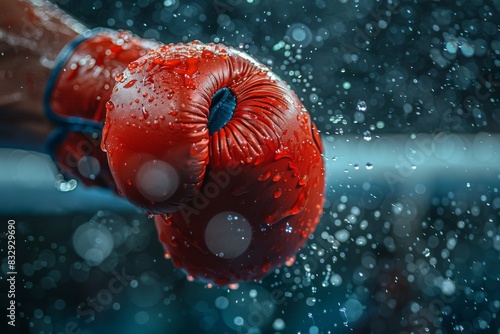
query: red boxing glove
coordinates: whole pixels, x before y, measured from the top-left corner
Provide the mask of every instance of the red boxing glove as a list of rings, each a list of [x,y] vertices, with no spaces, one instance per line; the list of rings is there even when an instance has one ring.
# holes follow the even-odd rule
[[[193,43],[162,46],[133,62],[119,75],[109,103],[103,137],[103,147],[107,152],[111,170],[118,188],[127,199],[153,213],[166,213],[155,218],[160,238],[176,266],[182,268],[191,275],[220,285],[243,280],[259,279],[270,270],[293,257],[317,225],[322,209],[325,181],[320,138],[307,112],[296,96],[282,80],[244,53],[220,45]]]

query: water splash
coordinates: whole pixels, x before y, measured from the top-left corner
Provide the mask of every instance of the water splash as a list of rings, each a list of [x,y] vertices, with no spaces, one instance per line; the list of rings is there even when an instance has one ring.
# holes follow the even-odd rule
[[[311,320],[312,318],[313,326],[315,326],[315,321],[313,316],[311,312],[309,312],[308,315],[308,316]]]
[[[346,313],[346,309],[347,308],[343,307],[339,309],[339,311],[341,314],[343,318],[344,319],[343,324],[345,327],[348,327],[348,318]]]
[[[367,105],[365,101],[360,100],[357,102],[356,109],[356,110],[364,112],[367,110]]]
[[[69,192],[74,190],[77,186],[77,181],[73,179],[65,181],[62,175],[60,175],[55,182],[55,185],[56,189],[62,192]]]

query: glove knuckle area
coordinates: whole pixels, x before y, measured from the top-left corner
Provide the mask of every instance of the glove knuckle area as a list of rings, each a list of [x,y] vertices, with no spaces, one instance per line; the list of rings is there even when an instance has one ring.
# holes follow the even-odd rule
[[[110,102],[104,132],[104,144],[118,187],[129,200],[153,213],[169,212],[174,211],[192,199],[201,185],[208,160],[208,131],[206,127],[206,117],[198,101],[190,100],[188,94],[179,88],[184,82],[184,76],[164,70],[157,64],[157,55],[151,53],[133,62],[118,78]]]
[[[195,42],[190,44],[166,45],[153,50],[147,55],[134,61],[116,77],[116,83],[108,107],[104,137],[105,147],[119,188],[127,198],[152,212],[171,212],[194,196],[199,188],[204,176],[205,166],[213,159],[217,160],[225,154],[225,163],[242,161],[263,153],[262,147],[271,146],[278,147],[279,126],[284,127],[286,122],[283,116],[273,116],[277,111],[290,109],[284,103],[272,98],[258,106],[252,104],[251,100],[263,95],[266,89],[272,93],[283,88],[275,89],[272,78],[266,78],[267,70],[253,62],[248,61],[231,49],[218,45],[205,45]],[[139,173],[140,167],[127,161],[133,154],[148,153],[155,159],[167,163],[177,171],[179,189],[170,198],[163,201],[143,199],[144,195],[133,176]],[[222,88],[229,88],[236,97],[236,108],[234,117],[224,127],[212,136],[208,136],[207,125],[213,95]],[[209,142],[217,142],[221,144],[218,149],[210,151]],[[253,96],[243,93],[252,89],[257,89],[257,95]],[[219,138],[219,131],[225,139]],[[231,148],[224,152],[225,147]]]

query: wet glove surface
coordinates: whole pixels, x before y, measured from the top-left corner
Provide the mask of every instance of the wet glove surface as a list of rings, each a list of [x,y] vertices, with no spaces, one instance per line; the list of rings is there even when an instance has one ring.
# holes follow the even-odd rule
[[[224,284],[230,282],[260,278],[272,268],[290,259],[303,244],[318,222],[323,203],[324,171],[320,138],[307,112],[296,96],[281,79],[245,54],[224,45],[193,43],[163,46],[131,63],[118,79],[109,103],[103,137],[103,147],[107,152],[111,170],[118,188],[130,201],[152,213],[165,213],[155,218],[161,240],[175,264],[197,278]]]

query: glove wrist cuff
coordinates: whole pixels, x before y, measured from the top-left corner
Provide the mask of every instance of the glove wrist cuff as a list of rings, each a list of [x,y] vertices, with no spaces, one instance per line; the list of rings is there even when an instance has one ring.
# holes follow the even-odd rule
[[[67,44],[63,48],[55,60],[55,64],[51,72],[46,85],[44,93],[44,101],[43,101],[45,113],[48,118],[54,122],[60,124],[74,124],[82,126],[88,125],[93,126],[102,127],[102,122],[98,122],[79,117],[63,116],[53,109],[52,102],[53,93],[57,89],[58,81],[62,72],[66,70],[65,67],[67,66],[68,62],[78,48],[88,40],[99,34],[105,33],[109,30],[101,28],[95,28],[97,29],[88,30],[75,38]]]
[[[48,80],[44,96],[44,106],[47,117],[58,124],[83,125],[102,128],[106,113],[105,105],[109,98],[115,82],[115,77],[123,71],[129,63],[144,55],[152,48],[159,44],[139,38],[126,31],[118,31],[102,28],[97,28],[86,32],[69,43],[64,47],[55,61],[55,65]]]

